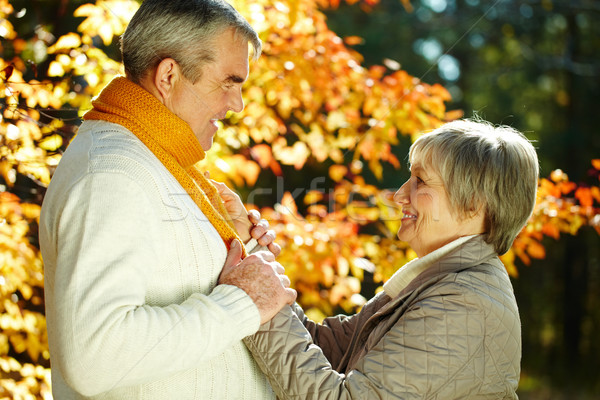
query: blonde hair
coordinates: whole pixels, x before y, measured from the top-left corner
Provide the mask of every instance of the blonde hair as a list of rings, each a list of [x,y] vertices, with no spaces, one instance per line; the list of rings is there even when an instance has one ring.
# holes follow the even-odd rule
[[[483,207],[485,214],[486,242],[492,244],[498,254],[505,254],[531,215],[535,204],[539,170],[538,158],[535,149],[525,136],[513,128],[506,126],[494,126],[486,121],[465,119],[450,122],[431,132],[424,134],[415,141],[409,151],[409,163],[418,159],[434,168],[442,178],[451,205],[460,217],[466,217]]]

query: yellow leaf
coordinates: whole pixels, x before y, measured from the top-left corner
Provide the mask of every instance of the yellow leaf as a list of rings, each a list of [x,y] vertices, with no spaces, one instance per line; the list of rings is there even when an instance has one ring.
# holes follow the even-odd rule
[[[61,36],[55,44],[48,48],[48,53],[54,53],[59,50],[64,49],[70,49],[79,47],[81,44],[81,38],[78,34],[73,32],[69,32],[68,34]]]
[[[10,186],[8,187],[12,187],[16,179],[16,172],[13,168],[14,165],[10,162],[6,160],[2,160],[4,161],[0,161],[0,174],[4,179],[4,181]]]
[[[568,176],[560,169],[555,169],[557,170],[552,171],[550,175],[551,180],[554,182],[566,181],[568,180]]]
[[[23,215],[26,219],[31,219],[31,220],[39,218],[41,209],[40,205],[31,203],[21,203],[21,208]]]
[[[112,41],[113,35],[113,30],[111,26],[107,24],[104,24],[99,28],[98,33],[101,38],[102,38],[104,45],[108,46]]]
[[[76,17],[89,16],[94,14],[96,10],[96,6],[92,4],[84,4],[79,7],[74,11],[73,15]]]
[[[323,193],[319,191],[315,190],[311,190],[305,195],[304,200],[304,204],[313,204],[323,199]]]
[[[7,19],[4,18],[0,19],[0,36],[6,39],[10,40],[15,39],[17,35],[12,24],[7,20]]]
[[[518,277],[518,271],[514,263],[515,259],[515,255],[513,249],[509,249],[509,251],[500,257],[501,260],[505,266],[506,269],[509,275],[510,276],[514,278]]]
[[[49,67],[48,72],[48,76],[53,77],[60,77],[64,75],[65,71],[63,66],[60,62],[54,61],[52,61]]]
[[[318,323],[322,322],[326,317],[326,315],[321,311],[317,308],[313,307],[306,310],[305,309],[305,314],[309,319]]]
[[[61,147],[63,143],[63,140],[60,134],[53,134],[42,139],[38,144],[39,147],[47,151],[55,151]]]

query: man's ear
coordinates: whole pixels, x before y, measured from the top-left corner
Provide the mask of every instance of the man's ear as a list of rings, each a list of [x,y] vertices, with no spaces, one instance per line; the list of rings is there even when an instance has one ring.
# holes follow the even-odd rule
[[[174,89],[175,84],[180,78],[180,70],[179,65],[173,58],[165,58],[159,62],[155,70],[154,79],[154,85],[163,102],[170,97]]]

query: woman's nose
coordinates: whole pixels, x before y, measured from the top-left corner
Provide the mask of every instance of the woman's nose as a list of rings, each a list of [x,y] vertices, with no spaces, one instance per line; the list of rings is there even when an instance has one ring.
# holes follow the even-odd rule
[[[410,180],[408,180],[397,190],[393,197],[393,200],[399,203],[404,204],[410,202]]]

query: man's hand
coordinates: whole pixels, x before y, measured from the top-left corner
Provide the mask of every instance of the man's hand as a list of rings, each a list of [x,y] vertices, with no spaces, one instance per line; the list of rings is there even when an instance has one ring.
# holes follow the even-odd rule
[[[240,243],[235,239],[232,244],[219,279],[218,283],[231,285],[239,287],[247,293],[258,308],[262,324],[273,318],[286,304],[293,305],[297,295],[296,291],[290,287],[290,280],[284,273],[284,268],[275,260],[275,256],[271,253],[266,251],[257,252],[240,261],[242,252]]]

